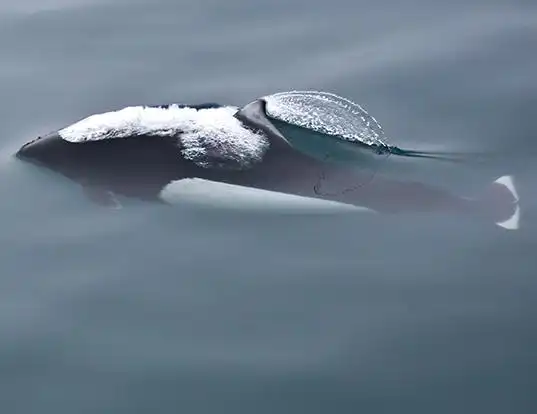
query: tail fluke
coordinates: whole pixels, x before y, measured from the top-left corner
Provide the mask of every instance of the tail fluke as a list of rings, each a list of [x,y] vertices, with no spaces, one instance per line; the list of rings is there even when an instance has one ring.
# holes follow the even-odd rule
[[[493,184],[502,188],[504,192],[508,192],[509,194],[505,201],[507,203],[511,206],[512,214],[506,219],[502,221],[497,221],[496,224],[501,227],[510,230],[515,230],[519,228],[520,216],[519,196],[515,186],[514,181],[512,176],[507,175],[501,177],[496,180]]]
[[[484,212],[487,216],[491,217],[495,224],[507,230],[515,230],[519,228],[520,224],[520,215],[519,196],[514,181],[513,177],[508,174],[499,178],[492,183],[479,198],[475,200],[480,206],[480,210]]]

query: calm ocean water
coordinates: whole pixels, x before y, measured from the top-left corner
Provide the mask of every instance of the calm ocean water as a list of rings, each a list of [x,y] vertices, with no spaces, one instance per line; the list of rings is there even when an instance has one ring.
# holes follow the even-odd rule
[[[24,0],[0,3],[0,413],[126,413],[475,413],[528,414],[537,412],[537,255],[537,123],[535,118],[537,107],[537,7],[534,1],[473,0],[449,2],[417,0],[348,0],[198,1]],[[485,221],[443,214],[378,216],[241,214],[215,210],[137,205],[113,212],[91,205],[76,185],[12,158],[13,152],[26,141],[91,114],[138,104],[219,102],[240,105],[265,94],[293,89],[315,89],[336,92],[365,106],[384,127],[392,143],[409,148],[439,149],[467,153],[488,152],[463,165],[413,161],[396,168],[461,194],[474,195],[500,175],[513,174],[520,193],[522,209],[521,230],[508,233]]]

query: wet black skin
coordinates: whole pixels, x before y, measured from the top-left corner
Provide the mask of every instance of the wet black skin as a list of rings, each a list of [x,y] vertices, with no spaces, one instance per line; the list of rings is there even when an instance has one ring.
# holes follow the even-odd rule
[[[428,186],[420,183],[386,179],[377,174],[372,180],[372,170],[355,169],[314,158],[294,148],[266,115],[264,99],[259,99],[242,108],[234,116],[242,122],[245,127],[263,133],[267,138],[269,146],[261,161],[242,169],[232,168],[225,164],[218,165],[217,154],[212,158],[214,167],[204,168],[183,157],[180,150],[180,136],[168,137],[147,135],[73,143],[63,140],[56,132],[25,144],[17,153],[17,158],[35,163],[65,176],[81,185],[95,201],[103,200],[102,194],[112,194],[145,200],[160,201],[159,195],[164,187],[173,181],[188,178],[198,178],[310,197],[321,198],[366,207],[379,212],[430,212],[435,211],[473,213],[483,211],[483,206],[471,200],[454,195],[442,189]],[[507,197],[506,212],[499,215],[508,217],[513,205]],[[220,106],[215,104],[192,106],[200,109]],[[372,153],[379,155],[374,147]]]
[[[261,162],[243,170],[231,169],[224,165],[220,167],[204,168],[182,157],[179,143],[180,137],[142,135],[130,137],[73,143],[62,139],[57,132],[39,138],[24,145],[16,154],[18,158],[31,162],[56,172],[80,184],[86,189],[100,189],[113,192],[114,194],[146,200],[159,201],[159,194],[166,185],[173,181],[185,178],[200,178],[272,190],[292,191],[306,195],[314,195],[313,189],[316,178],[323,167],[321,163],[293,149],[265,117],[254,116],[264,109],[264,101],[259,100],[246,114],[242,111],[236,115],[246,127],[264,133],[269,139],[270,145]],[[296,190],[292,182],[306,180],[305,188]],[[197,109],[218,107],[217,103],[192,106]]]

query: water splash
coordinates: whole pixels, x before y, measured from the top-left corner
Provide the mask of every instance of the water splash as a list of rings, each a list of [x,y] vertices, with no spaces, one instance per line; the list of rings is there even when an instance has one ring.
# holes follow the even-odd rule
[[[266,114],[295,148],[327,164],[337,164],[349,169],[348,172],[356,178],[352,186],[339,187],[340,180],[332,167],[320,170],[314,189],[316,194],[321,195],[343,194],[358,190],[371,182],[386,159],[393,154],[393,147],[389,146],[381,125],[359,105],[347,99],[331,93],[316,91],[292,91],[278,93],[262,97],[266,102]]]
[[[389,148],[386,137],[380,123],[359,105],[347,99],[331,93],[316,91],[288,91],[265,96],[267,116],[320,133],[356,143],[360,143],[380,150]]]
[[[326,145],[332,145],[336,142],[355,145],[341,146],[340,156],[345,152],[354,152],[356,148],[366,149],[377,155],[393,155],[416,158],[426,158],[450,161],[460,161],[469,154],[452,152],[428,151],[404,149],[394,145],[390,145],[382,127],[375,118],[368,113],[364,108],[350,100],[332,93],[317,91],[288,91],[265,96],[267,115],[276,121],[308,130],[308,131],[337,139]]]

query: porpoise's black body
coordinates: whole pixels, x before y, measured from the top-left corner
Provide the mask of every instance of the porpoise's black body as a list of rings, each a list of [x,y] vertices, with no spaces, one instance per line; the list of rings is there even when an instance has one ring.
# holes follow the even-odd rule
[[[310,156],[298,150],[283,136],[266,115],[264,99],[259,99],[238,110],[233,116],[247,129],[263,135],[269,143],[261,161],[244,168],[227,168],[224,161],[220,164],[214,161],[209,168],[184,157],[180,150],[181,134],[160,136],[148,133],[121,138],[70,142],[56,132],[32,141],[22,146],[16,155],[21,159],[32,162],[57,172],[80,184],[91,199],[105,205],[116,205],[117,195],[151,201],[161,201],[162,190],[171,183],[190,178],[195,178],[315,198],[320,198],[365,207],[380,212],[400,212],[437,211],[463,213],[485,213],[495,222],[507,228],[516,228],[518,224],[518,197],[509,176],[498,180],[480,198],[470,199],[453,195],[441,189],[429,187],[419,183],[388,180],[378,176],[368,185],[359,186],[355,184],[365,182],[370,175],[340,165],[328,163]],[[352,191],[324,191],[319,188],[319,176],[327,173],[340,189],[356,188]],[[200,111],[223,106],[211,103],[199,105],[178,105]],[[218,159],[218,154],[212,154],[213,161]],[[156,108],[168,109],[167,104]]]
[[[189,178],[196,178],[276,191],[290,192],[307,196],[314,196],[315,180],[323,167],[322,163],[295,150],[274,134],[271,135],[270,145],[261,162],[250,168],[242,170],[214,167],[204,168],[185,158],[178,149],[178,136],[135,135],[124,139],[108,139],[75,143],[64,140],[57,131],[25,144],[16,154],[19,158],[50,169],[80,184],[94,201],[106,203],[107,195],[118,195],[150,201],[161,201],[160,194],[164,187],[174,181]],[[243,121],[248,127],[256,130],[263,129],[270,134],[262,121],[243,117]],[[222,107],[214,103],[195,105],[177,105],[199,110]],[[154,108],[168,109],[169,105],[159,105]],[[298,181],[302,184],[297,186],[292,184]],[[304,186],[304,180],[310,182]]]

